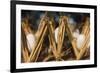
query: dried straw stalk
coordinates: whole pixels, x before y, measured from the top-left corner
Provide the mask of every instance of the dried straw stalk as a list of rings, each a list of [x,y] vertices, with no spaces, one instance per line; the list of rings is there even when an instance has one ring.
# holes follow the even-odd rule
[[[54,36],[54,33],[53,35],[54,31],[52,27],[53,27],[51,23],[50,23],[48,24],[47,24],[49,32],[50,44],[52,45],[50,46],[54,56],[57,61],[59,56],[59,54],[58,56],[56,44]]]
[[[81,59],[88,48],[88,45],[90,41],[90,32],[89,21],[88,18],[84,24],[82,32],[84,34],[86,38],[84,44],[83,42],[83,46],[82,46],[78,56],[77,55],[77,59]]]
[[[61,55],[63,43],[64,40],[65,28],[64,20],[62,18],[61,21],[59,25],[59,29],[58,32],[59,30],[58,34],[58,38],[57,36],[58,39],[57,43],[58,41],[57,46],[57,51],[59,55]]]
[[[71,43],[76,57],[77,57],[79,52],[78,51],[76,44],[76,41],[73,37],[71,29],[69,28],[68,21],[68,17],[64,16],[64,17],[66,20],[65,26],[66,30],[65,28],[67,35],[68,33],[68,37]]]

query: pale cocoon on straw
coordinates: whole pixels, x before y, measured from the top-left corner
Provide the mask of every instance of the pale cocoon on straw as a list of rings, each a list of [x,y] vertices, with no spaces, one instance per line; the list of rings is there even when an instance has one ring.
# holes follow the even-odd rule
[[[34,46],[35,46],[36,40],[35,36],[31,33],[29,33],[29,35],[28,33],[26,37],[27,39],[27,43],[29,51],[31,52]]]
[[[55,34],[55,38],[57,44],[57,42],[58,32],[59,28],[60,27],[57,27],[54,32]]]
[[[79,30],[77,29],[73,34],[73,35],[76,39],[76,44],[78,49],[80,49],[85,41],[85,35],[83,34],[79,34]]]

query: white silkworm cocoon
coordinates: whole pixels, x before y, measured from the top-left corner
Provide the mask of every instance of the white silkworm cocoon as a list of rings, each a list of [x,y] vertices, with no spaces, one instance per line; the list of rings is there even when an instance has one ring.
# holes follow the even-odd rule
[[[30,33],[26,36],[27,40],[27,45],[30,52],[31,52],[34,46],[35,46],[36,40],[35,36],[32,34]]]
[[[78,49],[82,49],[81,48],[85,40],[85,35],[83,34],[79,34],[79,30],[77,29],[73,34],[73,35],[76,39],[76,44]]]
[[[54,32],[55,34],[55,38],[57,44],[57,40],[58,32],[59,28],[57,27]]]

